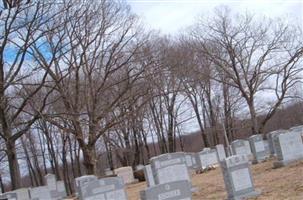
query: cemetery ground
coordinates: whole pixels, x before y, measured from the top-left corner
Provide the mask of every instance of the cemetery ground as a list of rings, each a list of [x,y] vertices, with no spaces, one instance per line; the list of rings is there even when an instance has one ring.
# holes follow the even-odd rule
[[[273,164],[274,160],[272,159],[265,162],[251,166],[253,177],[254,182],[256,190],[261,190],[261,195],[256,198],[251,198],[257,200],[303,200],[303,161],[294,163],[288,166],[276,169],[273,169]],[[192,177],[192,182],[193,186],[198,188],[198,192],[193,193],[193,200],[219,200],[226,199],[227,195],[224,185],[222,174],[220,167],[217,167],[216,169],[205,172],[201,174],[194,174]],[[140,182],[140,183],[128,185],[127,190],[129,200],[138,200],[140,191],[146,188],[146,182]]]

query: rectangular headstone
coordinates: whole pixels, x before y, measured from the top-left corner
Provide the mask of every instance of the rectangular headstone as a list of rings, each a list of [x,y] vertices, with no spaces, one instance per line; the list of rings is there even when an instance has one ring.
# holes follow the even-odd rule
[[[67,194],[65,186],[64,181],[57,181],[57,190],[59,197],[61,197],[62,198],[67,196]]]
[[[93,175],[87,175],[83,176],[75,178],[75,184],[76,196],[78,192],[79,194],[80,187],[81,187],[90,182],[93,181],[97,180],[97,177]]]
[[[226,158],[226,154],[225,149],[223,144],[219,144],[217,145],[216,146],[217,154],[219,161],[221,161]]]
[[[117,176],[121,177],[125,184],[135,183],[133,182],[135,182],[134,175],[132,167],[128,166],[126,167],[122,167],[114,170],[114,172]]]
[[[178,164],[176,165],[169,166],[162,168],[158,169],[155,177],[156,183],[159,184],[167,183],[176,181],[181,180],[186,180],[190,182],[191,180],[190,176],[189,175],[187,166],[184,164]]]
[[[276,156],[276,153],[274,144],[274,140],[275,136],[277,136],[278,135],[286,132],[286,130],[278,130],[274,131],[267,133],[267,138],[270,151],[270,153],[272,156]]]
[[[4,194],[0,194],[0,199],[3,200],[17,200],[17,194],[15,193],[2,193]]]
[[[46,185],[47,186],[49,190],[57,190],[57,186],[56,177],[54,174],[48,174],[44,176],[45,181]]]
[[[4,193],[5,195],[10,196],[11,200],[12,199],[16,197],[16,200],[30,200],[29,189],[27,188],[22,188],[8,192]]]
[[[155,185],[154,175],[153,174],[152,170],[151,165],[146,165],[144,168],[144,172],[146,183],[147,181],[147,186],[150,187]]]
[[[297,126],[290,128],[290,131],[293,132],[297,132],[301,135],[302,141],[303,143],[303,125],[299,126]]]
[[[194,170],[198,169],[199,165],[198,165],[196,157],[196,153],[185,153],[185,157],[186,163],[188,167],[190,170]]]
[[[154,179],[156,184],[159,184],[171,182],[179,180],[186,180],[191,181],[190,178],[186,161],[184,152],[178,152],[176,153],[162,154],[162,155],[155,157],[154,157],[150,159],[152,171],[155,179]]]
[[[198,156],[197,157],[199,161],[200,169],[203,170],[210,168],[212,168],[218,165],[218,158],[216,149],[211,149],[207,150],[207,149],[197,153]]]
[[[258,135],[253,135],[249,137],[249,141],[250,145],[254,158],[253,162],[256,163],[262,162],[268,158],[269,158],[269,153],[265,146],[263,138],[264,137],[260,134],[256,134]]]
[[[191,200],[192,196],[191,191],[191,185],[186,181],[174,181],[176,182],[172,182],[158,185],[150,187],[140,192],[141,200]]]
[[[232,149],[233,153],[233,155],[246,155],[250,161],[251,160],[253,159],[253,154],[252,154],[249,142],[246,140],[239,139],[234,141],[231,144]]]
[[[32,200],[52,200],[55,198],[52,198],[51,193],[48,187],[46,186],[40,186],[38,187],[30,188],[29,191],[31,199]]]
[[[247,156],[244,154],[240,155],[237,155],[229,157],[225,159],[221,162],[221,166],[223,174],[224,181],[228,196],[228,199],[245,199],[249,197],[254,197],[259,195],[260,193],[255,191],[250,168]]]
[[[289,131],[289,132],[282,134],[278,135],[274,141],[274,145],[275,144],[278,161],[274,163],[274,167],[279,167],[284,166],[294,161],[301,160],[303,160],[303,144],[300,132],[293,131]]]
[[[127,195],[125,190],[123,181],[121,177],[107,177],[109,178],[105,178],[88,182],[88,183],[80,187],[80,200],[113,200],[117,199],[122,200],[127,200]]]

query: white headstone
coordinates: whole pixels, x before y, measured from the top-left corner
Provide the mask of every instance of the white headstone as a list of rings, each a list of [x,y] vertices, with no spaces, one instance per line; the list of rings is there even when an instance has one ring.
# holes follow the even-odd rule
[[[128,166],[129,167],[123,167],[115,169],[114,172],[117,176],[122,178],[125,184],[127,184],[134,183],[135,181],[132,167]]]

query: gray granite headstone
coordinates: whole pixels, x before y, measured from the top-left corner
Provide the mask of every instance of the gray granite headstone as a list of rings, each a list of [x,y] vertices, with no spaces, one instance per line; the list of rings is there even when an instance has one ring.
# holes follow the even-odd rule
[[[62,197],[60,198],[65,197],[67,196],[67,194],[65,186],[64,181],[57,181],[57,190],[59,197]]]
[[[254,158],[253,163],[257,163],[261,162],[265,160],[269,157],[269,153],[265,146],[263,138],[264,137],[260,134],[256,134],[258,135],[253,135],[249,137],[249,141],[250,145],[253,155]]]
[[[237,140],[236,140],[231,143],[231,147],[233,152],[233,155],[245,155],[247,156],[250,161],[251,159],[252,161],[253,157],[250,146],[249,142],[246,140],[239,139]]]
[[[53,200],[56,198],[53,198],[51,192],[47,186],[40,186],[38,187],[30,188],[29,191],[31,199],[32,200]]]
[[[302,141],[303,143],[303,125],[299,126],[298,126],[290,128],[290,131],[293,132],[299,132],[297,133],[301,134]]]
[[[186,180],[191,181],[190,178],[186,161],[184,152],[176,152],[178,153],[173,153],[163,154],[159,156],[151,158],[150,161],[152,170],[154,177],[155,183],[158,184],[173,182],[179,180]]]
[[[226,154],[225,149],[223,144],[219,144],[217,145],[216,146],[217,154],[219,161],[221,161],[226,158]]]
[[[45,181],[46,185],[47,186],[49,190],[57,190],[57,186],[56,177],[54,174],[48,174],[44,176]]]
[[[271,156],[269,144],[268,140],[263,140],[264,144],[265,150],[267,153],[268,157],[270,157]]]
[[[274,140],[275,136],[277,136],[278,135],[286,132],[286,130],[278,130],[274,131],[267,133],[267,138],[270,151],[270,153],[272,156],[276,156],[275,148],[274,144]]]
[[[199,166],[197,160],[196,153],[185,153],[185,157],[186,163],[188,167],[190,170],[194,170],[198,169]]]
[[[141,196],[141,200],[191,200],[192,196],[191,191],[191,186],[188,181],[174,181],[176,182],[164,183],[166,184],[161,184],[154,186],[148,188],[143,191],[141,191],[140,196]]]
[[[7,198],[9,200],[30,200],[29,189],[27,188],[21,188],[16,190],[10,191],[0,195],[1,199],[3,196],[3,198]]]
[[[83,176],[75,178],[75,185],[76,195],[78,195],[80,188],[81,187],[86,184],[92,181],[98,180],[97,179],[97,177],[93,175],[87,175]]]
[[[236,200],[245,199],[251,197],[255,197],[259,195],[260,193],[255,190],[254,186],[251,172],[250,167],[247,156],[244,154],[240,155],[237,155],[229,157],[225,159],[221,162],[221,166],[223,174],[225,185],[227,191],[228,197],[229,200]]]
[[[205,149],[202,151],[197,153],[197,159],[200,166],[200,169],[203,170],[215,167],[219,162],[218,163],[218,158],[216,149]]]
[[[127,195],[125,190],[123,181],[121,177],[107,177],[109,178],[105,178],[97,180],[91,181],[80,187],[80,193],[79,191],[80,200],[127,200]]]
[[[19,200],[17,198],[17,194],[15,193],[2,193],[4,194],[0,194],[0,200]]]
[[[155,185],[154,175],[153,174],[152,170],[151,165],[146,165],[144,168],[144,173],[145,179],[147,183],[147,186],[150,187]]]
[[[284,166],[294,161],[301,160],[303,160],[303,145],[301,133],[296,131],[290,131],[279,135],[275,138],[274,143],[278,160],[277,162],[274,162],[274,167],[279,167]]]

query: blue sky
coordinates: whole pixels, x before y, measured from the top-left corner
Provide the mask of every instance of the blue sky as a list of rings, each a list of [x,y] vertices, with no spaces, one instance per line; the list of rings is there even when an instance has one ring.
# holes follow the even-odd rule
[[[235,12],[241,13],[248,11],[261,16],[267,16],[272,18],[276,18],[278,17],[288,21],[295,21],[303,27],[303,0],[126,0],[130,5],[135,13],[140,16],[148,28],[160,30],[164,34],[176,34],[180,29],[185,28],[193,23],[198,16],[211,16],[215,7],[222,5],[227,5]]]

